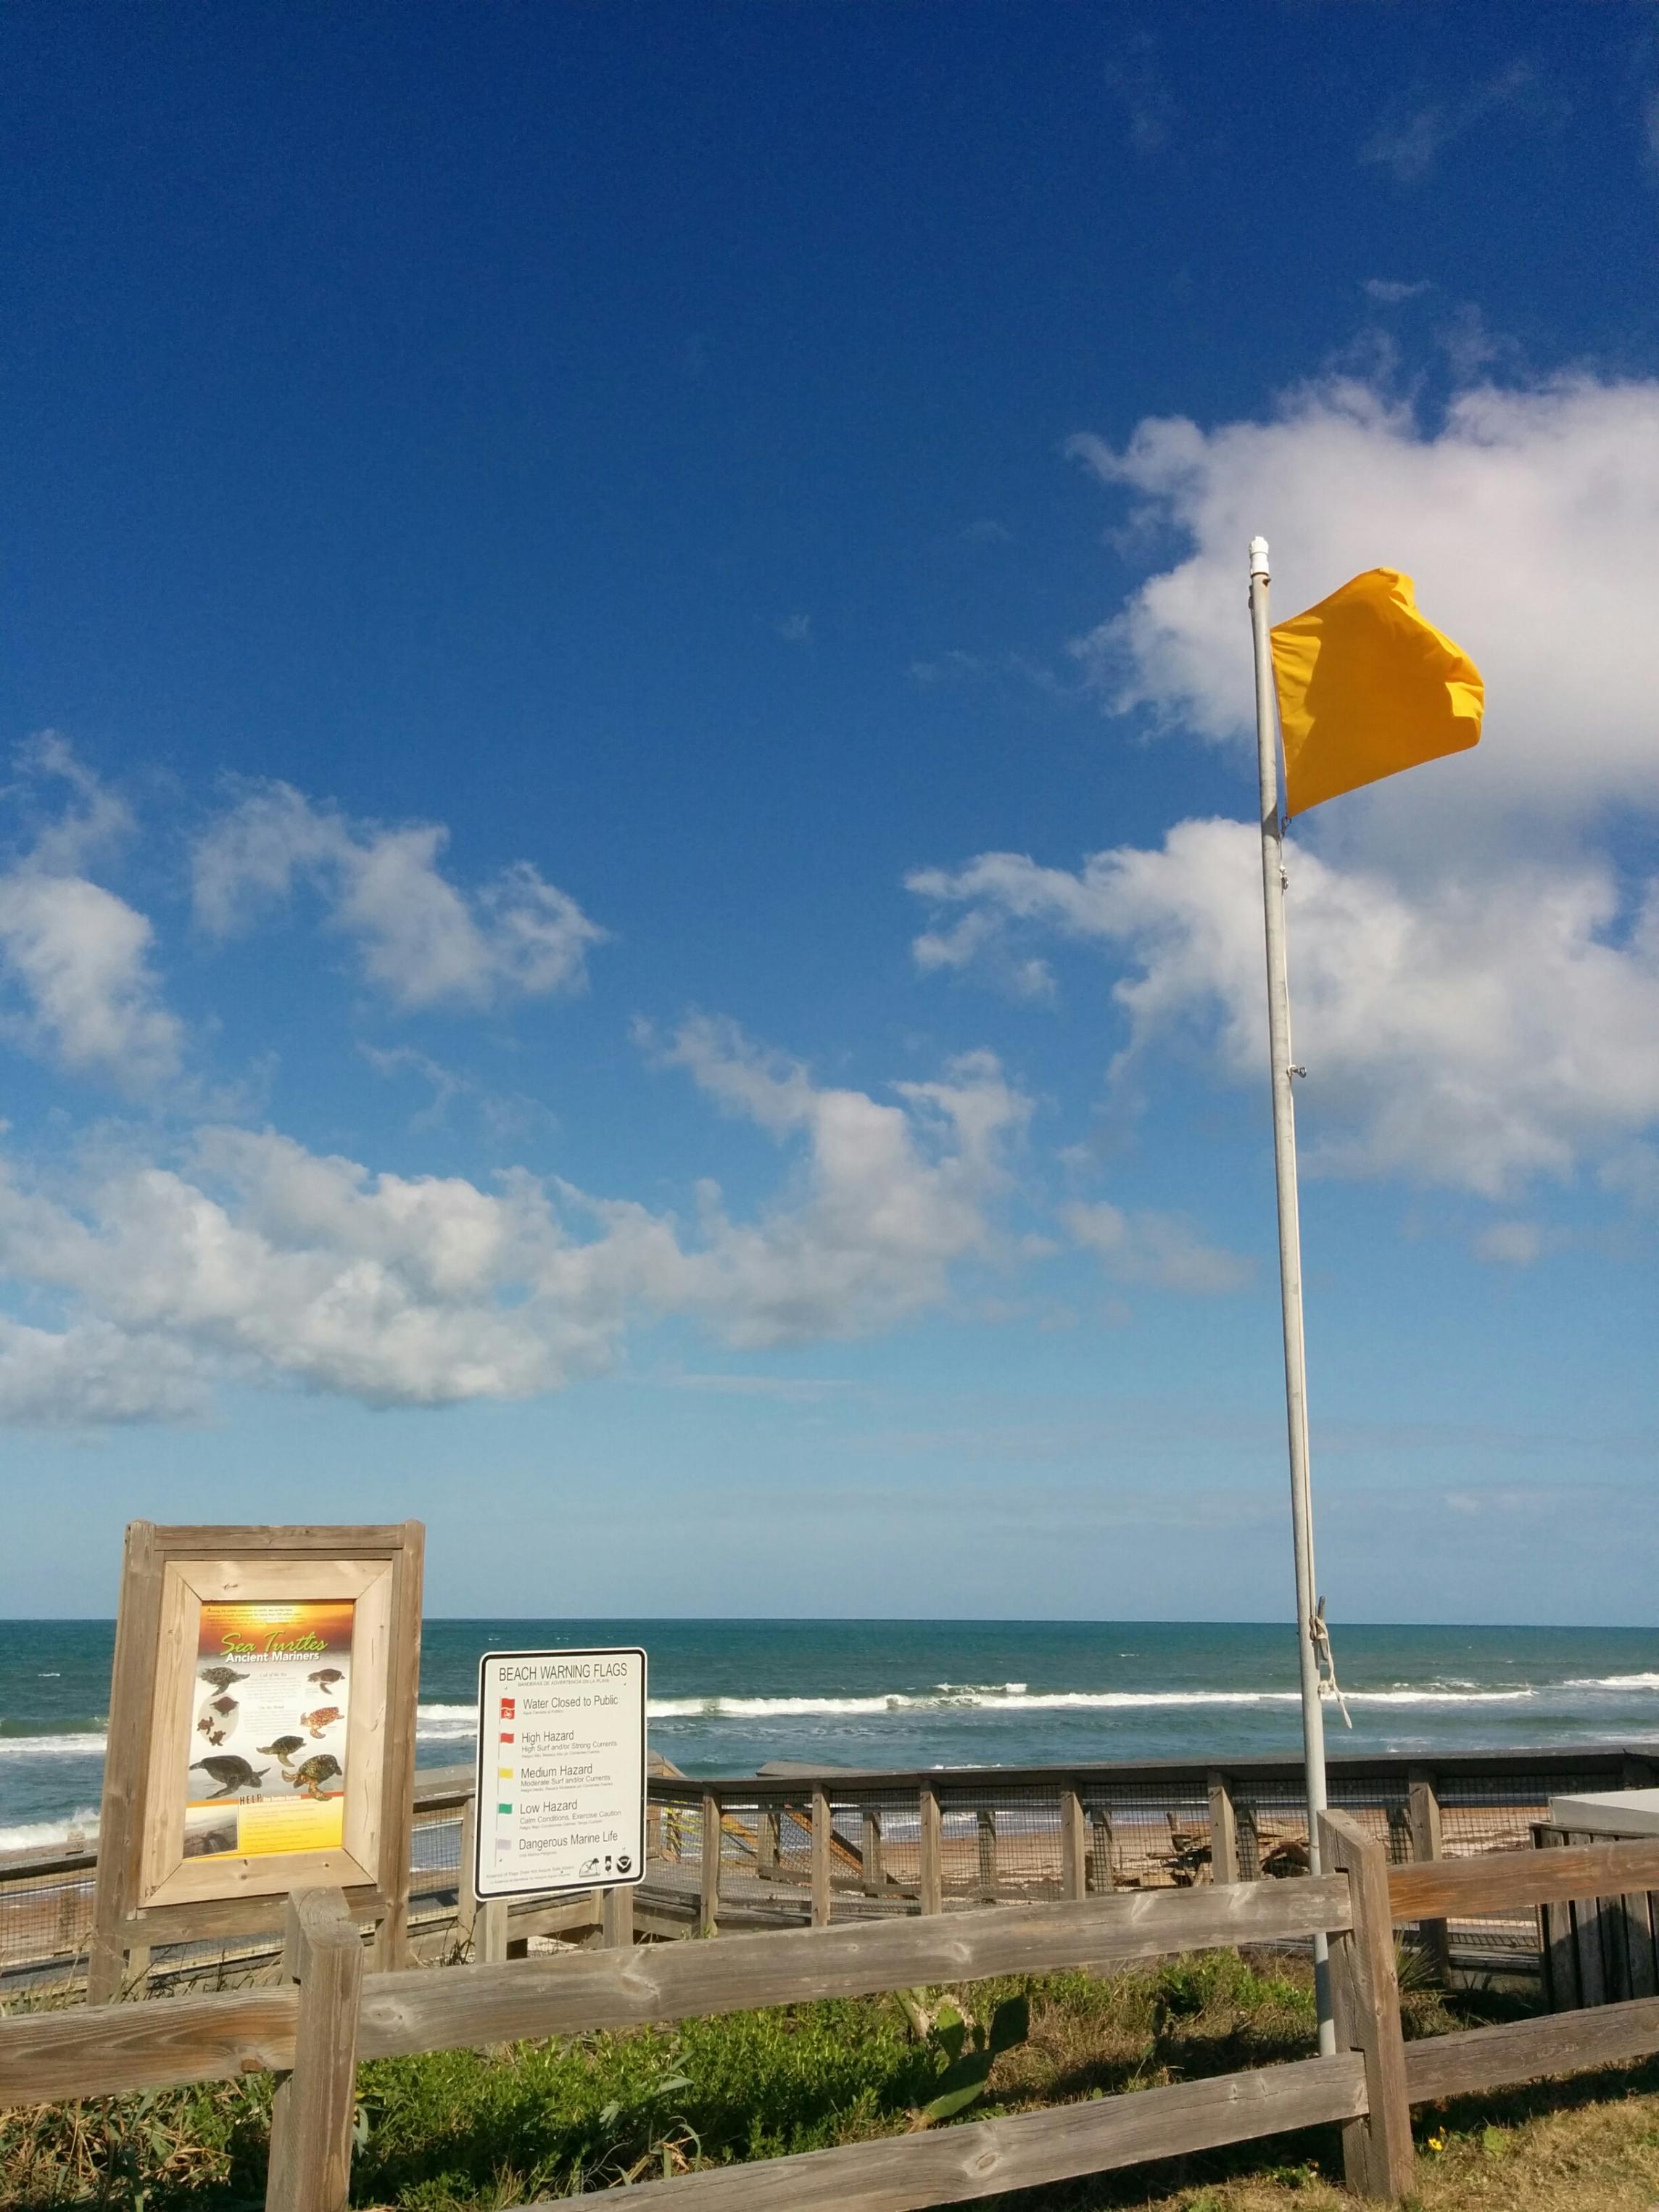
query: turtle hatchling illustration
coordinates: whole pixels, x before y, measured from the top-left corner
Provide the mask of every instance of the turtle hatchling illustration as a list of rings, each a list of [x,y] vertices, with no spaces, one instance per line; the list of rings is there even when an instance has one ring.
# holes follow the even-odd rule
[[[325,1667],[307,1675],[307,1680],[325,1693],[344,1679],[343,1670],[333,1667]]]
[[[333,1705],[324,1705],[299,1717],[300,1724],[308,1729],[314,1739],[320,1739],[326,1728],[342,1718],[340,1709]]]
[[[248,1679],[247,1675],[223,1665],[216,1665],[202,1670],[198,1678],[221,1692],[227,1691],[233,1683]]]
[[[203,1759],[192,1763],[192,1770],[204,1771],[222,1786],[210,1795],[215,1797],[228,1796],[238,1790],[255,1787],[263,1780],[269,1769],[254,1770],[246,1759],[236,1755],[227,1754]]]
[[[304,1747],[305,1738],[295,1735],[280,1735],[269,1745],[257,1747],[263,1753],[274,1755],[287,1774],[295,1753]]]
[[[325,1794],[323,1785],[343,1772],[340,1764],[332,1754],[323,1753],[313,1756],[294,1771],[291,1778],[301,1796],[314,1800],[319,1800]]]
[[[198,1720],[198,1730],[215,1747],[222,1745],[234,1729],[240,1709],[238,1701],[228,1694],[222,1694],[208,1701]]]

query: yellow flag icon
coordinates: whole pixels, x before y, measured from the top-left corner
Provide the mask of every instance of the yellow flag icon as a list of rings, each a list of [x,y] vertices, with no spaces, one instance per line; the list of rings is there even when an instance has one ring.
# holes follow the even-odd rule
[[[1479,740],[1484,702],[1483,679],[1467,654],[1417,611],[1412,578],[1392,569],[1376,568],[1358,576],[1310,610],[1272,629],[1271,642],[1285,763],[1288,811],[1296,816],[1332,797],[1431,759],[1473,747]]]

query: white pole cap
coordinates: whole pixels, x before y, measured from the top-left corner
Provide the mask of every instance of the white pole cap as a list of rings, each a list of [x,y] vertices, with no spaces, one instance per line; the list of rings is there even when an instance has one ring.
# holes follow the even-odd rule
[[[1258,535],[1252,539],[1250,544],[1250,574],[1252,577],[1269,578],[1268,544],[1265,538]]]

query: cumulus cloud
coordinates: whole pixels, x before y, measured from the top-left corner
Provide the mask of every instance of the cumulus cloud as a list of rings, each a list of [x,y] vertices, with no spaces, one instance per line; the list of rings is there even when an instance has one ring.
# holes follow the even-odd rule
[[[1297,1057],[1310,1070],[1298,1102],[1312,1140],[1309,1164],[1342,1174],[1395,1173],[1498,1196],[1540,1172],[1565,1176],[1581,1155],[1612,1157],[1659,1115],[1659,886],[1650,885],[1633,921],[1625,918],[1613,868],[1594,858],[1468,883],[1454,876],[1405,889],[1379,870],[1336,866],[1292,846],[1290,855],[1291,976]],[[1252,824],[1192,820],[1173,829],[1160,848],[1121,848],[1095,855],[1076,872],[1039,866],[1022,854],[984,854],[957,871],[918,871],[910,887],[943,912],[959,907],[969,924],[928,933],[925,964],[939,965],[941,945],[970,961],[999,936],[1010,959],[1030,934],[1096,944],[1125,967],[1114,991],[1131,1030],[1119,1073],[1158,1043],[1195,1039],[1228,1079],[1260,1083],[1266,1054],[1258,834]]]
[[[516,861],[474,892],[459,889],[439,867],[448,831],[431,823],[392,826],[355,821],[331,806],[317,805],[286,783],[274,782],[251,788],[203,834],[193,854],[195,908],[202,926],[222,937],[249,926],[261,910],[289,899],[297,881],[307,882],[323,896],[332,926],[356,941],[366,977],[405,1010],[446,1004],[480,1007],[513,998],[543,996],[585,988],[586,954],[607,936],[568,895],[545,881],[531,862]]]
[[[26,1050],[75,1073],[110,1079],[131,1093],[143,1092],[177,1072],[183,1042],[180,1024],[165,1005],[151,959],[155,932],[148,919],[83,871],[131,828],[126,810],[76,759],[63,739],[46,732],[18,756],[24,781],[14,794],[33,812],[46,790],[66,785],[68,799],[36,821],[32,842],[0,875],[0,973],[13,1004],[0,1018],[6,1034]]]
[[[747,1225],[729,1222],[713,1188],[705,1193],[705,1249],[696,1255],[684,1295],[734,1343],[751,1346],[838,1335],[884,1326],[945,1298],[952,1264],[994,1249],[989,1204],[1007,1188],[1006,1152],[1024,1130],[1032,1107],[988,1053],[956,1059],[938,1082],[896,1084],[892,1104],[852,1089],[817,1087],[799,1063],[758,1051],[732,1024],[700,1018],[682,1026],[665,1056],[687,1069],[706,1094],[779,1139],[795,1134],[806,1141],[803,1188],[794,1199]]]
[[[186,1349],[161,1338],[131,1334],[112,1325],[95,1322],[53,1331],[0,1318],[0,1423],[15,1427],[90,1427],[179,1421],[199,1417],[206,1409],[208,1395]]]
[[[1103,482],[1137,495],[1146,526],[1183,541],[1182,557],[1149,579],[1077,649],[1112,709],[1146,708],[1167,724],[1225,744],[1253,738],[1249,633],[1241,611],[1245,548],[1258,531],[1273,544],[1274,610],[1285,615],[1314,602],[1363,568],[1397,565],[1415,576],[1420,605],[1474,655],[1488,679],[1487,724],[1480,747],[1349,803],[1349,819],[1455,817],[1459,832],[1514,811],[1581,820],[1613,804],[1659,802],[1659,750],[1652,738],[1659,680],[1659,380],[1607,382],[1578,375],[1523,391],[1483,386],[1455,398],[1438,427],[1425,430],[1408,407],[1353,381],[1322,382],[1296,393],[1273,417],[1204,428],[1183,417],[1144,420],[1121,449],[1085,435],[1072,447]]]
[[[1224,1294],[1248,1287],[1255,1273],[1249,1259],[1207,1243],[1190,1222],[1180,1216],[1144,1208],[1127,1212],[1108,1202],[1076,1202],[1061,1208],[1060,1219],[1077,1244],[1097,1255],[1109,1275],[1120,1283],[1198,1295]]]
[[[202,1130],[178,1164],[141,1164],[90,1178],[72,1200],[31,1189],[15,1175],[0,1185],[0,1262],[15,1286],[70,1302],[65,1329],[0,1333],[0,1416],[83,1422],[176,1414],[218,1374],[296,1383],[379,1406],[427,1406],[538,1394],[614,1366],[635,1317],[684,1316],[736,1346],[856,1335],[948,1299],[955,1264],[996,1249],[993,1208],[1009,1185],[1004,1154],[1023,1129],[1030,1106],[987,1055],[953,1063],[937,1082],[896,1085],[890,1103],[848,1088],[821,1089],[799,1065],[763,1052],[727,1024],[688,1023],[665,1051],[709,1096],[796,1152],[787,1194],[749,1220],[732,1219],[716,1186],[702,1184],[690,1227],[629,1200],[590,1197],[568,1184],[514,1170],[485,1189],[460,1176],[378,1175],[353,1159],[313,1153],[283,1133],[225,1127]]]

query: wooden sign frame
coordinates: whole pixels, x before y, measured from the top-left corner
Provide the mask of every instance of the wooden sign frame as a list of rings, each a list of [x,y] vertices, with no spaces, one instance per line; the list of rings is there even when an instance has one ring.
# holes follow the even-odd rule
[[[111,1692],[88,1999],[105,2002],[143,1972],[150,1945],[281,1930],[289,1895],[309,1887],[343,1890],[354,1918],[378,1923],[380,1963],[401,1965],[406,1945],[424,1532],[419,1522],[382,1527],[161,1527],[141,1520],[127,1528]],[[198,1632],[203,1606],[333,1601],[352,1606],[350,1680],[343,1735],[344,1789],[339,1842],[331,1847],[186,1855],[185,1778],[191,1763],[192,1716],[199,1699]]]

